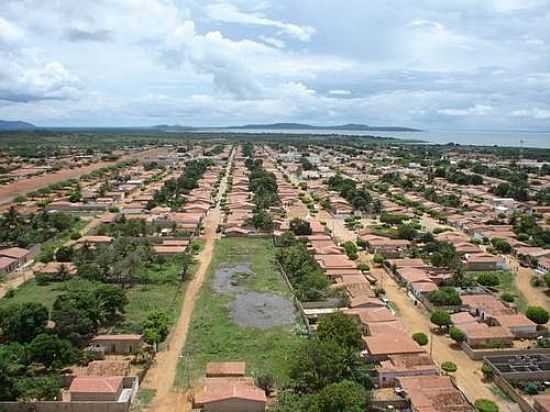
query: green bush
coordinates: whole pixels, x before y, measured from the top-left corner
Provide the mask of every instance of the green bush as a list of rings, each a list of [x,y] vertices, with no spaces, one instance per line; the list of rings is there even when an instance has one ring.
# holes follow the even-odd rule
[[[428,339],[427,335],[421,332],[419,332],[412,335],[413,340],[419,345],[422,346],[424,346],[428,344]]]
[[[495,287],[499,285],[500,281],[499,277],[494,273],[490,272],[485,272],[481,274],[477,277],[477,281],[480,285],[488,287]]]
[[[475,401],[474,405],[477,411],[480,412],[497,412],[500,410],[499,409],[495,402],[485,399],[479,399]]]
[[[515,299],[515,297],[512,293],[506,292],[501,295],[501,299],[505,302],[509,303],[513,303]]]
[[[446,372],[448,373],[452,373],[457,371],[457,365],[454,363],[450,361],[446,361],[441,364],[441,369]]]

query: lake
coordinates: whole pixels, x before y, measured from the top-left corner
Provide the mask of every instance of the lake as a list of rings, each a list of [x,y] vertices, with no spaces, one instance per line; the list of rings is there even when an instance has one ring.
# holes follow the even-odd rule
[[[429,143],[438,144],[455,143],[463,145],[475,145],[490,146],[494,145],[503,146],[520,147],[523,139],[523,147],[544,148],[550,148],[550,131],[544,132],[522,131],[476,131],[462,130],[458,131],[446,130],[429,130],[418,132],[390,132],[356,131],[312,130],[298,130],[262,129],[258,130],[252,129],[219,129],[218,132],[244,133],[274,133],[297,134],[328,134],[351,135],[369,135],[407,139],[421,140]]]

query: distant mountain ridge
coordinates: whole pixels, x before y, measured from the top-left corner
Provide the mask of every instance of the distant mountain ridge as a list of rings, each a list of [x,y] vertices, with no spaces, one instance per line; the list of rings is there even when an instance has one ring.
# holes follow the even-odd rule
[[[323,130],[346,131],[403,131],[418,132],[422,130],[412,128],[393,126],[370,126],[362,124],[352,124],[354,123],[339,125],[317,126],[299,123],[275,123],[271,124],[249,124],[241,126],[237,126],[227,127],[227,129],[254,129],[261,130],[265,129],[278,130]]]
[[[21,121],[6,121],[0,120],[0,130],[23,130],[34,129],[37,127],[36,126],[30,123],[25,122]]]
[[[186,126],[176,125],[156,125],[151,128],[154,129],[163,131],[167,132],[188,131],[195,130],[195,128]]]

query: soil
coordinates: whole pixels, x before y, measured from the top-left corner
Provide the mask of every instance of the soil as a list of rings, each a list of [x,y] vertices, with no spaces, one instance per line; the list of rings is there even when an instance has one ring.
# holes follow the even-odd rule
[[[16,197],[45,187],[51,184],[65,180],[82,176],[104,167],[111,166],[122,161],[142,158],[146,155],[153,155],[165,149],[152,149],[150,150],[123,156],[115,162],[98,162],[91,165],[72,169],[65,169],[57,172],[26,179],[22,179],[8,184],[4,186],[0,187],[0,204],[10,203]]]
[[[244,293],[239,293],[229,306],[232,320],[238,325],[242,327],[250,327],[262,329],[269,329],[273,327],[291,325],[295,323],[296,315],[295,308],[291,301],[281,296],[267,293],[249,292]]]

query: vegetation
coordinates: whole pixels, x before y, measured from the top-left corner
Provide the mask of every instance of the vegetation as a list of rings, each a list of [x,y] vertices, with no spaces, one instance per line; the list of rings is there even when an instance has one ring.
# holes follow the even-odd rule
[[[474,405],[477,411],[480,412],[497,412],[500,410],[499,409],[495,402],[485,399],[479,399],[475,401]]]
[[[547,324],[550,318],[549,312],[545,309],[539,306],[529,306],[526,311],[526,313],[525,313],[528,318],[534,322],[539,325],[542,325]]]
[[[413,334],[412,337],[418,345],[422,346],[426,346],[428,343],[428,339],[427,335],[421,332],[420,332]]]

